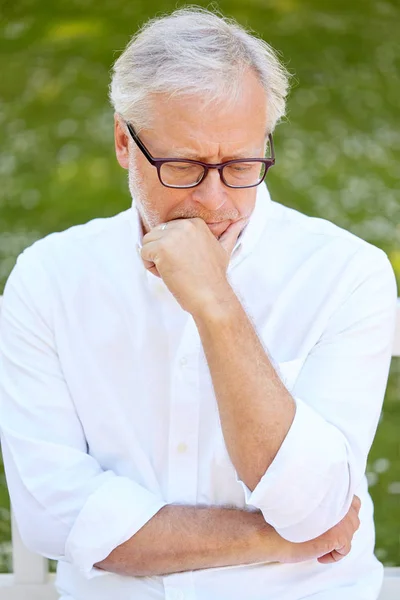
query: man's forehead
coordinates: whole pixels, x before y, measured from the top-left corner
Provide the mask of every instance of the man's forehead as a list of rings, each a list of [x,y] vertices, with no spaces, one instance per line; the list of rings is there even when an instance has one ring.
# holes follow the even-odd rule
[[[263,145],[267,139],[268,135],[266,132],[264,138],[254,139],[254,137],[245,139],[241,138],[233,139],[214,138],[211,140],[204,136],[204,138],[198,137],[185,136],[181,143],[177,135],[169,137],[160,136],[153,130],[148,130],[148,134],[147,139],[153,141],[153,146],[154,150],[166,156],[166,152],[170,158],[178,158],[199,159],[220,154],[228,156],[232,158],[245,158],[258,155],[263,149]]]
[[[201,156],[215,156],[220,155],[244,158],[260,153],[268,134],[266,133],[267,121],[265,92],[253,74],[249,82],[247,77],[238,98],[229,99],[224,96],[210,103],[209,99],[196,94],[169,97],[166,93],[152,96],[152,117],[150,126],[152,130],[148,138],[155,141],[156,150],[164,154],[167,150],[171,157],[201,158]]]

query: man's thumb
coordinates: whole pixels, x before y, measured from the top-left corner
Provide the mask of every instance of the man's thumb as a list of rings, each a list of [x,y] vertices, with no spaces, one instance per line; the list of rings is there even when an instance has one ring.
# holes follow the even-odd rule
[[[219,238],[219,242],[224,249],[225,249],[229,256],[230,256],[236,243],[238,237],[240,233],[244,226],[244,219],[239,219],[239,220],[231,224]]]

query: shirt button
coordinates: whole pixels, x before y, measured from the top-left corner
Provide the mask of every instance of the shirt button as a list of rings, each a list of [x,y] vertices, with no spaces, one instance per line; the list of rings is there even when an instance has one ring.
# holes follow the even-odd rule
[[[187,359],[186,357],[182,357],[179,362],[182,367],[186,366],[187,364]]]
[[[188,448],[187,444],[183,442],[178,444],[177,449],[178,453],[182,454],[186,452]]]

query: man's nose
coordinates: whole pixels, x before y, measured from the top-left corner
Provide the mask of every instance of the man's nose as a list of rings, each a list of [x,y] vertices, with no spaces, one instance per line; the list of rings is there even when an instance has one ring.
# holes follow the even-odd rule
[[[192,195],[193,200],[200,203],[209,210],[216,211],[226,202],[228,195],[228,189],[221,180],[219,172],[217,169],[210,169],[206,177],[202,182],[202,183],[195,188],[193,188]]]

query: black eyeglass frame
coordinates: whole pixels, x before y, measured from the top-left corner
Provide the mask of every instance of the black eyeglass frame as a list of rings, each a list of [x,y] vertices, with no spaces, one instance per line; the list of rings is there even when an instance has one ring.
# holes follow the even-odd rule
[[[259,158],[253,158],[235,159],[221,163],[212,164],[190,159],[170,158],[157,158],[153,157],[138,136],[130,123],[125,121],[126,125],[131,136],[134,141],[146,158],[157,170],[159,180],[162,185],[169,188],[182,189],[187,189],[195,187],[201,184],[207,175],[210,169],[218,169],[221,180],[227,187],[235,189],[244,189],[258,186],[263,182],[270,167],[275,164],[275,155],[272,134],[268,135],[272,157],[263,159]],[[204,171],[200,180],[194,184],[182,186],[176,186],[167,184],[162,180],[160,171],[163,164],[170,162],[179,162],[196,164],[204,167]],[[261,180],[255,184],[244,186],[234,186],[227,183],[223,175],[223,167],[232,164],[251,162],[262,162],[265,166],[265,172]]]

